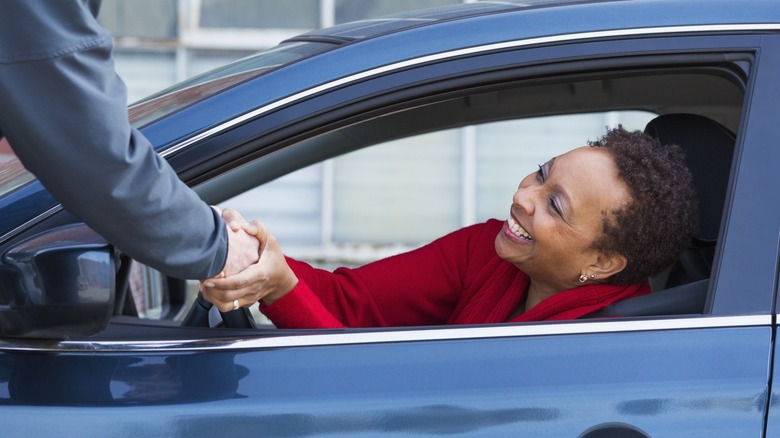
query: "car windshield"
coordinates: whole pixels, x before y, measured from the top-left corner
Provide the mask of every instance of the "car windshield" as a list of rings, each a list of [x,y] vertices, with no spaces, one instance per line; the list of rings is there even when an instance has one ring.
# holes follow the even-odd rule
[[[226,65],[222,67],[194,77],[150,96],[131,106],[129,110],[131,123],[136,127],[141,127],[189,105],[213,95],[236,84],[256,77],[266,72],[314,54],[319,53],[334,47],[332,43],[304,42],[289,42]]]
[[[35,178],[32,174],[25,169],[11,148],[6,138],[0,138],[0,197],[31,181]]]

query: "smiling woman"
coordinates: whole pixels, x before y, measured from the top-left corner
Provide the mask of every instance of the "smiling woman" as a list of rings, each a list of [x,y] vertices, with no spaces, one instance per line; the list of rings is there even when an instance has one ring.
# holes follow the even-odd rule
[[[509,220],[502,223],[495,219],[458,230],[423,247],[354,269],[340,268],[332,273],[284,256],[274,236],[259,221],[244,225],[247,231],[258,236],[265,247],[260,262],[234,277],[206,281],[202,289],[204,297],[225,312],[260,301],[262,311],[280,328],[372,327],[453,324],[470,324],[571,319],[586,316],[620,300],[642,295],[650,291],[646,280],[672,262],[686,246],[696,224],[696,194],[681,151],[674,145],[664,145],[640,131],[630,132],[620,127],[608,131],[601,139],[554,158],[523,179],[513,197]],[[225,210],[226,221],[244,221],[236,211]],[[667,209],[678,212],[674,221],[666,219]]]
[[[528,274],[531,279],[523,306],[517,308],[515,315],[529,310],[537,304],[561,291],[577,287],[581,275],[587,279],[604,281],[624,269],[627,262],[626,257],[618,253],[607,254],[597,250],[593,245],[601,236],[607,223],[614,221],[614,213],[630,203],[632,198],[626,186],[619,178],[614,161],[606,151],[582,146],[549,161],[538,172],[525,178],[515,193],[509,218],[496,238],[495,244],[497,255]]]

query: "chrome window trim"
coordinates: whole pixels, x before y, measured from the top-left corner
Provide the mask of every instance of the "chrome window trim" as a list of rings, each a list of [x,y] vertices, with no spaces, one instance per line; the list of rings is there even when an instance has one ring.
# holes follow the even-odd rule
[[[764,327],[772,327],[773,315],[755,315],[715,317],[699,317],[641,320],[594,320],[516,325],[462,326],[451,328],[440,328],[378,331],[311,334],[292,334],[280,336],[263,336],[264,331],[256,330],[257,337],[237,338],[215,338],[194,340],[146,341],[64,341],[57,343],[42,341],[0,341],[0,351],[43,351],[76,353],[115,352],[176,352],[180,351],[199,352],[225,350],[259,350],[302,347],[374,344],[480,339],[517,338],[541,336],[609,333],[647,332],[675,330]],[[213,332],[218,335],[219,329]]]
[[[390,72],[431,62],[442,61],[451,58],[485,52],[552,43],[569,42],[588,39],[600,39],[618,37],[648,36],[662,34],[684,34],[710,32],[780,31],[780,23],[755,23],[753,24],[728,24],[675,26],[623,29],[575,33],[531,38],[471,47],[433,54],[397,62],[350,75],[294,94],[258,108],[193,136],[161,152],[163,158],[171,155],[191,145],[216,135],[233,127],[283,106],[319,93],[354,82]]]
[[[4,242],[11,237],[16,235],[29,228],[37,224],[58,212],[62,210],[63,208],[61,204],[57,204],[32,218],[1,235],[0,236],[0,242]]]

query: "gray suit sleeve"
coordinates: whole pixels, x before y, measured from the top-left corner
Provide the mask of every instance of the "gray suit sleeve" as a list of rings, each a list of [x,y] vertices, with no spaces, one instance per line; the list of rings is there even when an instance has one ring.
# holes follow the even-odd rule
[[[0,130],[8,139],[20,160],[65,207],[121,250],[136,259],[173,277],[202,279],[214,276],[222,269],[227,255],[227,233],[221,218],[179,179],[167,162],[156,154],[145,137],[129,125],[125,86],[114,70],[111,35],[94,20],[99,8],[99,1],[77,0],[9,0],[3,2],[3,11],[0,15],[0,40],[14,44],[0,44]]]

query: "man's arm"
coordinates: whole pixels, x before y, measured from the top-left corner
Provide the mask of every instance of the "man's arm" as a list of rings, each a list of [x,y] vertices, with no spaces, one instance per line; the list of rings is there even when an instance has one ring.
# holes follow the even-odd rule
[[[20,160],[66,208],[130,256],[171,276],[202,279],[217,275],[227,262],[228,234],[222,218],[181,181],[167,163],[156,154],[145,137],[129,125],[125,86],[114,70],[111,35],[94,20],[99,8],[99,1],[12,0],[4,2],[0,22],[0,40],[14,44],[0,44],[0,130],[9,140]]]

